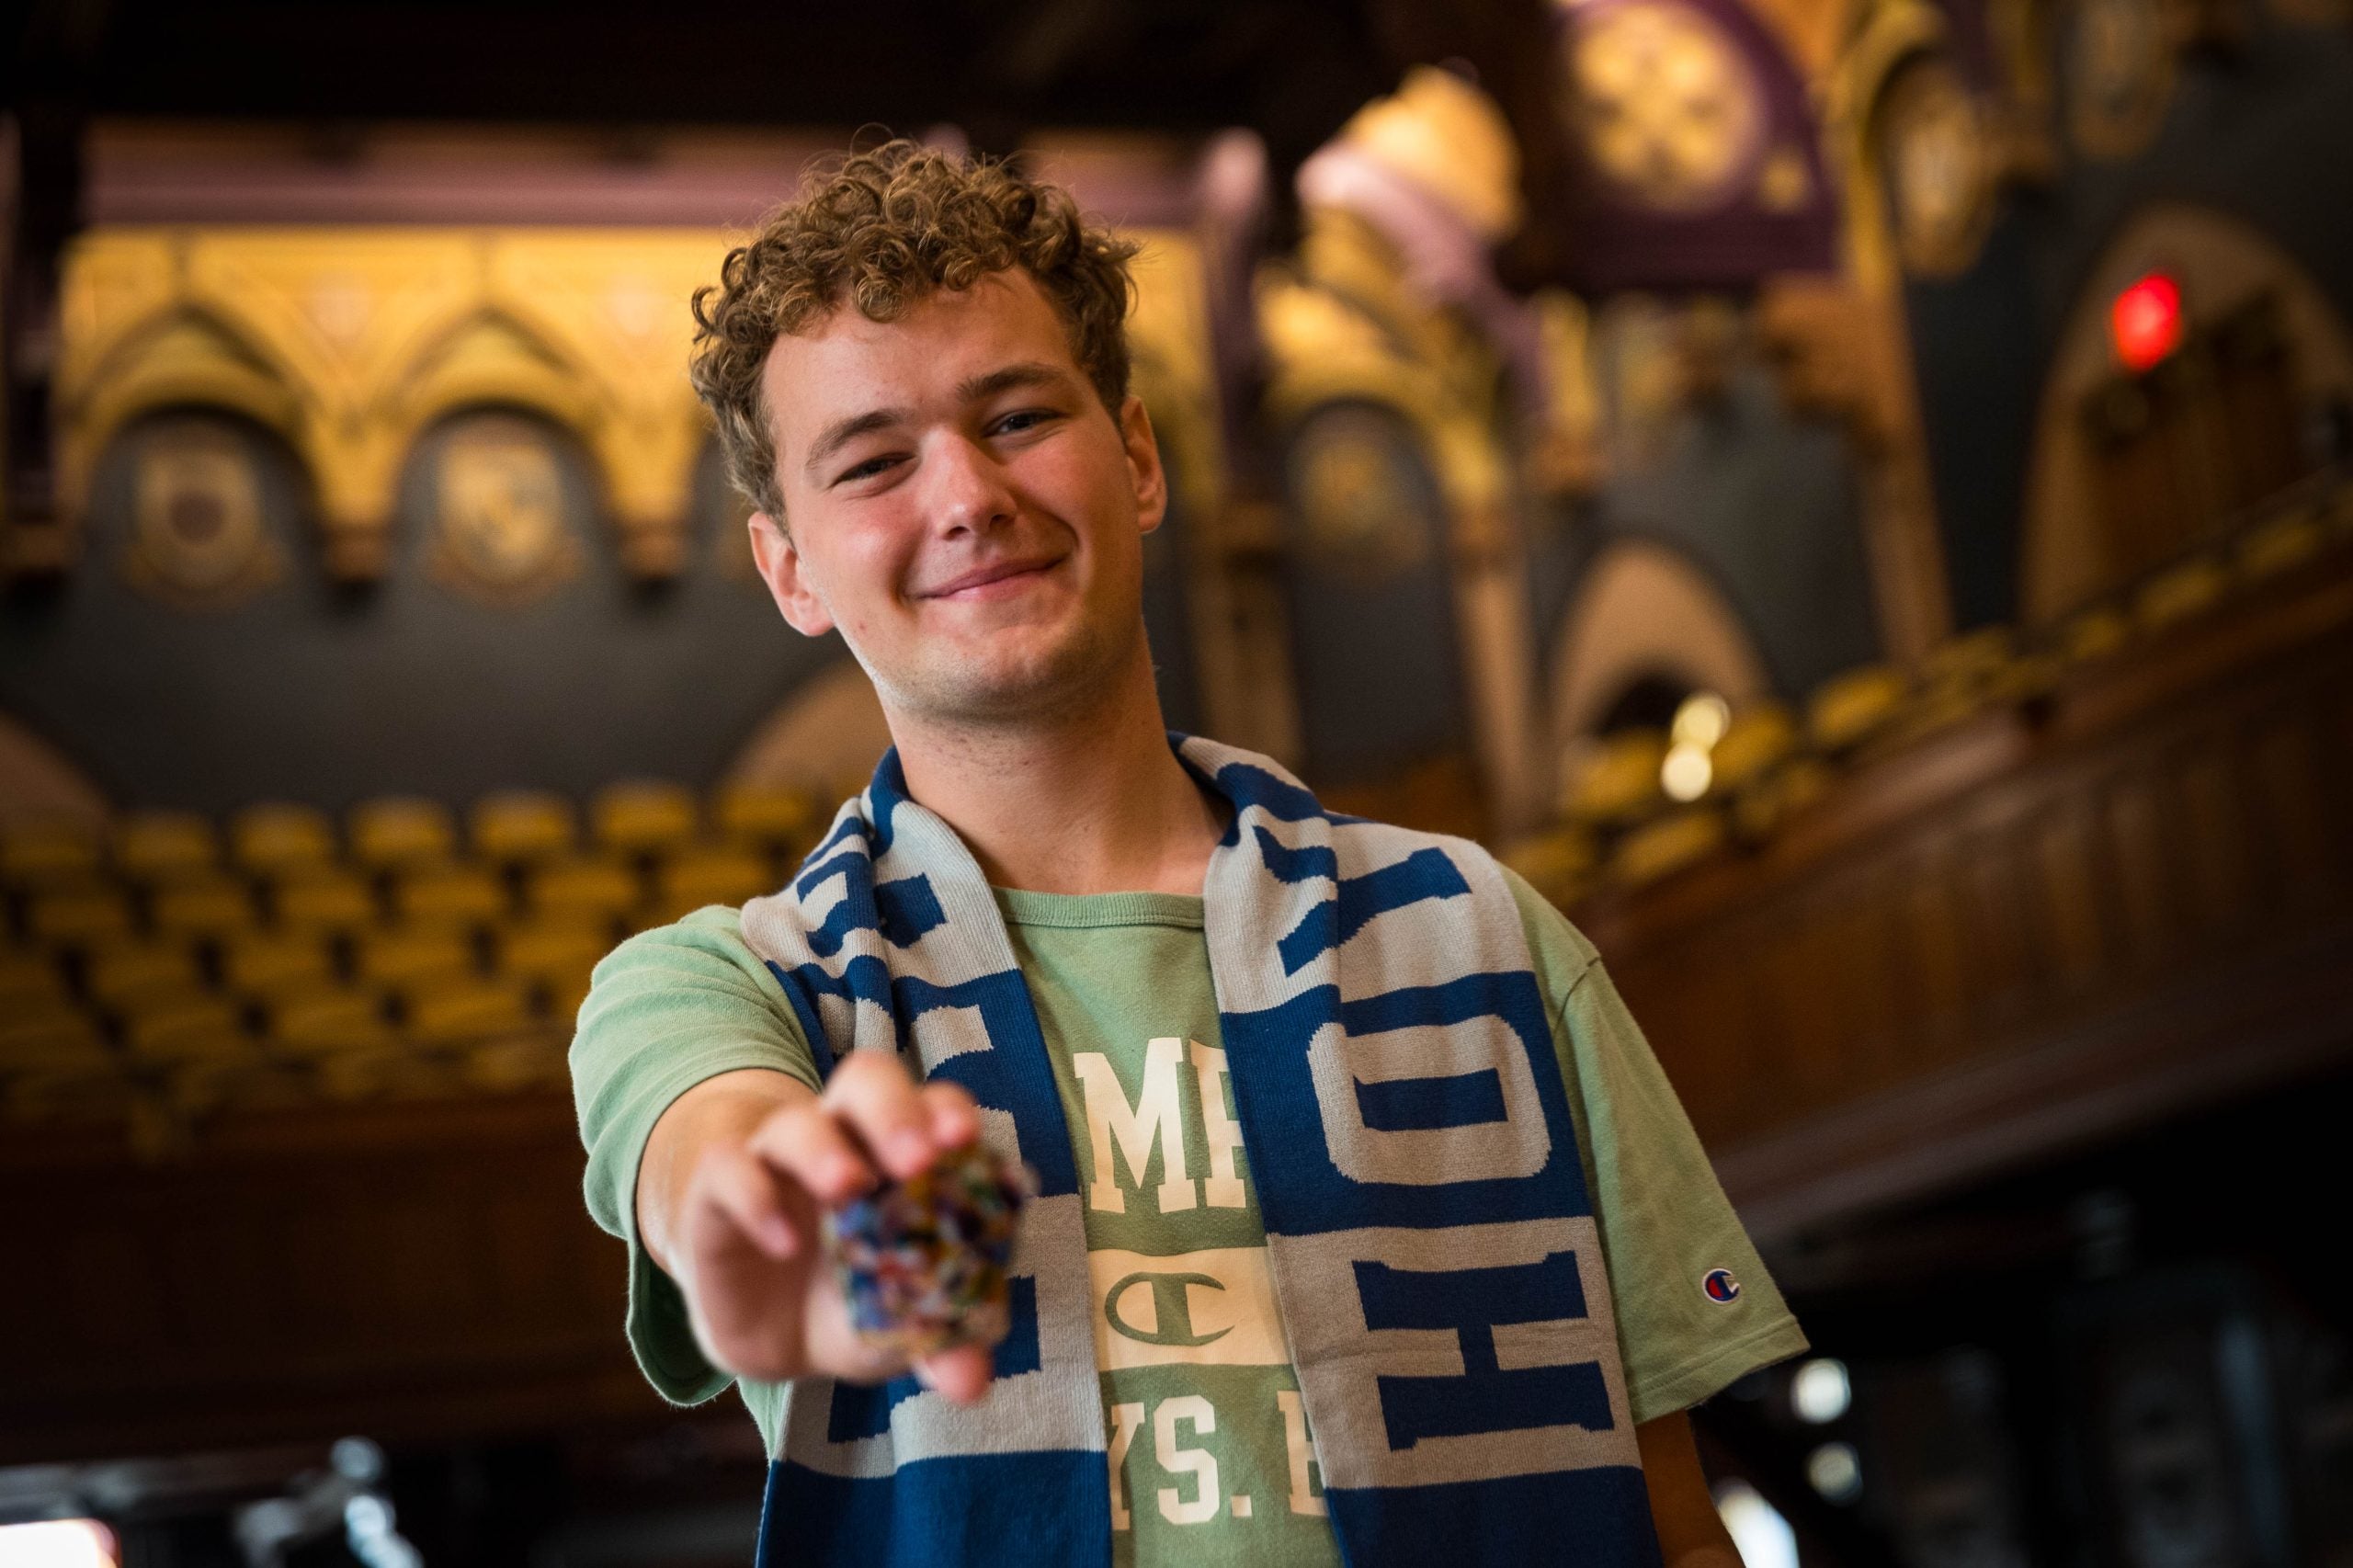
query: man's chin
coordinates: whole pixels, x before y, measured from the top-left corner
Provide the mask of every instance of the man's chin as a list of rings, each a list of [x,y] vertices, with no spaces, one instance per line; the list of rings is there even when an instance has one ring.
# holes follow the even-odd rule
[[[931,668],[912,679],[892,683],[900,707],[938,722],[995,726],[1052,719],[1089,707],[1112,682],[1111,663],[1090,650],[1067,645],[1045,656],[963,660],[952,665]]]

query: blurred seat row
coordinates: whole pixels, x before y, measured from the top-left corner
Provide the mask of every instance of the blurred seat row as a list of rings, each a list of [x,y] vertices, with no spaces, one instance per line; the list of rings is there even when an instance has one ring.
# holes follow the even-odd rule
[[[595,963],[624,936],[712,903],[737,904],[779,887],[821,825],[821,804],[793,791],[731,788],[704,800],[676,785],[627,784],[599,793],[584,814],[561,795],[514,792],[480,801],[464,818],[435,801],[405,798],[365,801],[336,821],[313,807],[260,804],[219,822],[182,812],[133,812],[106,825],[39,822],[0,831],[0,1109],[20,1118],[119,1108],[126,1096],[151,1091],[190,1111],[222,1102],[447,1089],[451,1076],[478,1086],[561,1075],[563,1048]]]
[[[1993,707],[2047,694],[2075,670],[2154,645],[2206,611],[2353,542],[2353,483],[2301,493],[2050,628],[2026,633],[2004,625],[1976,629],[1948,641],[1910,671],[1879,664],[1846,672],[1813,690],[1800,711],[1772,700],[1717,711],[1696,736],[1672,729],[1635,728],[1578,742],[1564,759],[1554,823],[1512,847],[1506,858],[1556,902],[1568,903],[1603,885],[1636,886],[1700,859],[1732,841],[1759,837],[1788,812],[1814,799],[1843,768],[1894,750]]]

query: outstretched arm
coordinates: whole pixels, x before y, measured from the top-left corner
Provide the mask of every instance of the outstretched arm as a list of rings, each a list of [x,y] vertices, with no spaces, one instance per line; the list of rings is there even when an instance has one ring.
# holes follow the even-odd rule
[[[1739,1554],[1717,1511],[1699,1461],[1687,1412],[1677,1412],[1639,1424],[1635,1428],[1654,1521],[1665,1568],[1742,1568]]]
[[[652,1258],[681,1289],[696,1341],[714,1367],[768,1381],[817,1373],[872,1382],[897,1374],[906,1363],[855,1333],[842,1291],[820,1256],[820,1215],[886,1179],[910,1177],[979,1135],[978,1115],[968,1095],[957,1085],[915,1085],[894,1059],[857,1051],[842,1062],[821,1096],[785,1074],[751,1068],[716,1075],[681,1096],[664,1113],[645,1145],[636,1193],[638,1232]],[[992,1373],[987,1347],[965,1343],[917,1360],[916,1372],[949,1398],[967,1403],[983,1393]]]

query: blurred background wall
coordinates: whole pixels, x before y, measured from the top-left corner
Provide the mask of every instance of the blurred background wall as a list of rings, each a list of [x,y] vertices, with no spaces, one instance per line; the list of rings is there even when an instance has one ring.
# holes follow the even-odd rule
[[[882,128],[1029,162],[1141,242],[1135,364],[1176,481],[1172,519],[1149,543],[1146,613],[1170,722],[1278,755],[1339,807],[1482,838],[1554,897],[1598,943],[1818,1350],[1698,1411],[1704,1456],[1753,1567],[2353,1564],[2353,1316],[2336,1154],[2353,1074],[2353,14],[2341,0],[1230,0],[891,1],[838,8],[41,0],[10,21],[0,145],[0,1522],[88,1519],[0,1533],[0,1562],[395,1562],[394,1528],[434,1565],[744,1562],[765,1467],[743,1411],[663,1407],[621,1343],[622,1256],[584,1214],[563,1052],[590,964],[628,931],[776,887],[888,740],[855,662],[776,617],[683,370],[690,294],[815,155]]]

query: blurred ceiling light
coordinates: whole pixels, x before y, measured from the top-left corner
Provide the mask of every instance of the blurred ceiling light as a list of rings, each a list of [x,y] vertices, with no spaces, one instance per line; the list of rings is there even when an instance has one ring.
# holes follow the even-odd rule
[[[1677,744],[1695,746],[1704,751],[1711,748],[1721,741],[1729,725],[1731,711],[1726,700],[1713,692],[1701,691],[1686,698],[1679,705],[1672,721],[1671,738]]]
[[[1847,1443],[1835,1442],[1817,1447],[1808,1457],[1804,1464],[1807,1480],[1818,1494],[1830,1502],[1842,1504],[1853,1501],[1861,1492],[1861,1478],[1859,1459],[1855,1449]]]
[[[1670,730],[1672,743],[1660,766],[1660,786],[1664,792],[1677,802],[1695,801],[1708,790],[1714,772],[1710,753],[1726,733],[1730,720],[1729,704],[1714,692],[1700,691],[1685,698],[1675,710]]]
[[[1690,802],[1705,793],[1712,778],[1712,765],[1708,752],[1704,747],[1680,743],[1669,748],[1661,765],[1660,778],[1661,789],[1672,799],[1679,802]]]
[[[2149,370],[2177,350],[2184,335],[2180,289],[2175,279],[2162,272],[2150,272],[2138,278],[2117,295],[2110,311],[2111,341],[2119,362],[2136,374]]]
[[[1793,1375],[1790,1390],[1792,1406],[1801,1419],[1813,1424],[1827,1424],[1844,1415],[1851,1405],[1851,1383],[1845,1363],[1833,1358],[1814,1358],[1802,1363]]]
[[[1732,1479],[1715,1488],[1714,1496],[1718,1511],[1745,1568],[1799,1568],[1799,1556],[1793,1530],[1784,1517],[1748,1483]]]
[[[0,1568],[118,1568],[117,1543],[110,1529],[90,1519],[64,1519],[0,1527]]]

